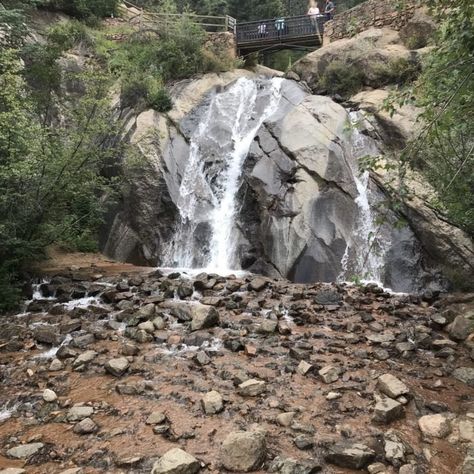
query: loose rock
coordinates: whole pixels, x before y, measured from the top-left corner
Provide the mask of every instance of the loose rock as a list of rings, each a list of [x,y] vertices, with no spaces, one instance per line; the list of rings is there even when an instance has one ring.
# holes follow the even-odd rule
[[[403,405],[396,401],[389,398],[380,398],[377,402],[374,409],[374,421],[384,423],[388,423],[404,416],[404,410]]]
[[[152,470],[152,474],[194,474],[200,471],[200,463],[196,458],[179,448],[173,448],[165,453],[154,465]]]
[[[212,391],[205,394],[202,400],[202,405],[204,410],[206,414],[210,415],[211,414],[217,414],[223,410],[223,401],[222,397],[218,391]]]
[[[21,459],[27,459],[35,454],[39,451],[44,447],[43,443],[37,442],[39,443],[31,443],[22,445],[12,448],[7,451],[7,456],[14,458]]]
[[[129,361],[124,357],[112,359],[107,362],[104,366],[107,372],[114,376],[119,377],[125,373],[129,367]]]
[[[325,366],[318,372],[324,382],[328,384],[334,382],[338,380],[340,371],[339,368],[332,366]]]
[[[408,394],[409,390],[407,386],[401,381],[397,378],[390,374],[384,374],[378,378],[377,384],[377,388],[383,393],[389,397],[393,398],[397,398],[402,395]]]
[[[54,402],[58,398],[56,394],[53,390],[47,389],[46,388],[43,392],[43,400],[49,403]]]
[[[222,465],[225,469],[235,472],[247,472],[258,469],[265,460],[266,452],[265,434],[261,431],[253,431],[249,432],[243,431],[239,431],[230,433],[223,442],[220,453],[220,457]]]
[[[89,434],[94,432],[97,431],[98,427],[93,420],[89,418],[85,418],[74,426],[73,431],[77,434]]]
[[[262,394],[266,389],[266,385],[264,381],[254,379],[250,379],[240,384],[238,389],[238,393],[243,396],[253,397]]]
[[[94,410],[92,407],[86,406],[75,406],[70,408],[67,414],[67,420],[71,422],[81,421],[82,420],[89,417],[93,414]]]
[[[418,421],[419,426],[423,434],[427,436],[438,438],[443,438],[447,436],[451,431],[451,426],[449,421],[444,415],[440,414],[436,414],[434,415],[428,415],[421,417]]]
[[[324,457],[326,461],[335,465],[352,469],[359,469],[363,468],[375,458],[375,452],[364,444],[358,443],[341,443],[332,445]]]

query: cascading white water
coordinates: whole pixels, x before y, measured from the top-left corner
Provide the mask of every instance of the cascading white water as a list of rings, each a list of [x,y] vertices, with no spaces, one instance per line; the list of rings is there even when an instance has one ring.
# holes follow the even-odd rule
[[[352,241],[348,245],[341,261],[342,271],[338,279],[343,280],[348,277],[349,265],[354,275],[359,275],[363,280],[381,283],[385,250],[388,247],[379,234],[376,222],[376,217],[371,204],[369,184],[369,171],[359,172],[358,160],[367,156],[375,156],[379,154],[375,142],[360,131],[359,122],[363,119],[358,112],[350,112],[349,117],[351,128],[351,167],[358,194],[355,200],[359,210],[359,214]],[[351,247],[356,248],[354,252],[351,267]]]
[[[235,227],[236,198],[239,188],[243,165],[253,140],[264,121],[276,111],[280,100],[282,79],[255,80],[240,78],[225,91],[215,94],[208,105],[206,114],[191,138],[189,159],[181,183],[178,204],[181,221],[175,234],[165,260],[165,265],[186,268],[202,267],[214,271],[221,272],[238,266],[235,257],[237,238],[237,231]],[[208,236],[205,242],[199,240],[199,229],[206,231]],[[216,172],[216,166],[221,168]]]

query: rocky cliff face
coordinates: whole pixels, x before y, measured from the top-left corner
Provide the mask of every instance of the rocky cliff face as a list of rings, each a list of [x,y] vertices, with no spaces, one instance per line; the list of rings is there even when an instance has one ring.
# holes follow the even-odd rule
[[[353,276],[373,278],[398,291],[418,291],[425,288],[440,289],[448,285],[440,270],[454,263],[465,276],[472,274],[473,243],[457,229],[443,221],[420,199],[404,209],[400,215],[386,209],[383,204],[386,199],[383,176],[360,174],[357,160],[366,155],[375,156],[403,145],[413,131],[417,110],[404,109],[391,118],[380,111],[379,106],[387,91],[367,91],[351,98],[352,109],[341,106],[328,97],[315,95],[301,83],[282,79],[278,86],[280,97],[277,108],[258,129],[241,170],[235,219],[235,261],[237,267],[268,275],[287,277],[296,282],[333,281]],[[136,150],[135,164],[126,168],[129,185],[124,191],[122,202],[111,214],[103,245],[105,253],[119,260],[152,265],[170,264],[165,254],[177,238],[176,229],[180,220],[180,195],[196,130],[211,104],[241,78],[252,79],[263,91],[266,80],[250,72],[239,70],[220,75],[212,74],[196,80],[180,83],[173,89],[174,109],[165,116],[148,110],[128,122],[129,137]],[[220,145],[213,151],[205,152],[203,171],[207,185],[212,188],[226,170],[226,147],[222,145],[225,133],[216,125],[209,133],[215,133]],[[202,218],[194,227],[188,243],[204,255],[209,252],[210,232],[207,220]],[[197,188],[193,192],[202,205],[204,216],[212,207],[212,196]],[[314,68],[316,72],[324,55],[318,52]],[[402,227],[395,225],[401,216],[409,223]]]

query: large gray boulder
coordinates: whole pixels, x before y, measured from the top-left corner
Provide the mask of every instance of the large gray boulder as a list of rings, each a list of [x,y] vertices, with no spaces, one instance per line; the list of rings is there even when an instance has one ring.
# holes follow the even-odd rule
[[[470,311],[465,314],[459,315],[455,318],[453,322],[448,326],[448,330],[451,338],[457,341],[463,341],[467,339],[474,330],[474,311]]]
[[[393,114],[388,111],[385,106],[387,100],[390,96],[390,90],[386,88],[361,91],[348,100],[360,109],[374,117],[377,126],[377,130],[380,134],[386,146],[392,149],[402,149],[407,143],[407,142],[416,136],[417,132],[421,130],[422,124],[417,120],[422,110],[411,104],[406,104],[400,107],[397,106]]]
[[[378,87],[398,81],[405,72],[404,70],[412,67],[417,68],[419,63],[419,54],[404,47],[397,31],[386,28],[378,29],[372,28],[358,34],[352,38],[337,40],[305,56],[294,64],[293,69],[311,88],[316,94],[326,91],[324,80],[326,71],[338,67],[343,76],[344,70],[358,73],[357,78],[360,86]]]
[[[437,29],[437,25],[433,18],[427,14],[426,9],[417,9],[414,14],[400,30],[400,37],[404,45],[409,49],[419,49],[428,46],[432,41]]]
[[[234,229],[235,249],[233,257],[235,267],[274,277],[285,277],[297,282],[332,281],[368,275],[396,291],[412,292],[428,288],[439,291],[447,286],[439,271],[444,265],[455,264],[467,275],[472,269],[472,242],[460,231],[438,217],[424,201],[412,200],[402,212],[409,225],[397,228],[400,215],[382,208],[387,199],[385,175],[360,176],[359,158],[380,156],[388,149],[397,149],[403,146],[415,129],[417,110],[406,108],[391,117],[379,110],[375,122],[367,115],[378,109],[389,92],[374,91],[353,97],[352,102],[361,111],[352,113],[326,96],[314,96],[298,82],[284,79],[273,79],[279,82],[279,103],[257,131],[241,170]],[[191,260],[185,265],[197,268],[206,266],[210,252],[212,203],[215,198],[212,189],[226,170],[227,162],[221,158],[232,152],[234,144],[224,110],[216,109],[215,98],[233,86],[232,81],[245,77],[255,80],[257,95],[255,115],[260,114],[267,103],[268,83],[250,72],[237,71],[223,75],[206,75],[197,80],[184,81],[173,87],[174,107],[167,115],[146,111],[130,120],[128,137],[140,158],[127,169],[129,184],[125,189],[121,206],[111,212],[102,243],[106,254],[117,259],[139,264],[175,266],[175,241],[185,240],[185,250],[191,249]],[[199,135],[203,162],[192,196],[195,202],[191,224],[182,236],[177,231],[183,228],[179,213],[184,175],[190,158],[190,140],[208,115],[211,102],[221,119],[205,123],[207,134]],[[358,39],[375,50],[400,48],[398,32],[374,30],[363,34]],[[191,321],[193,316],[181,311],[183,321]],[[209,326],[196,320],[192,329]],[[375,234],[375,243],[368,241]]]

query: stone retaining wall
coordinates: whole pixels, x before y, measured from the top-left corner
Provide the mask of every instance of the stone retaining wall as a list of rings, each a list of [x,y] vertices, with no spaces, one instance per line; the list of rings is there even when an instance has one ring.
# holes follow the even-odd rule
[[[395,1],[397,0],[368,0],[360,5],[336,15],[333,19],[325,24],[324,39],[324,45],[342,38],[351,37],[360,32],[373,27],[379,28],[388,27],[399,31],[413,16],[418,2],[415,0]]]

